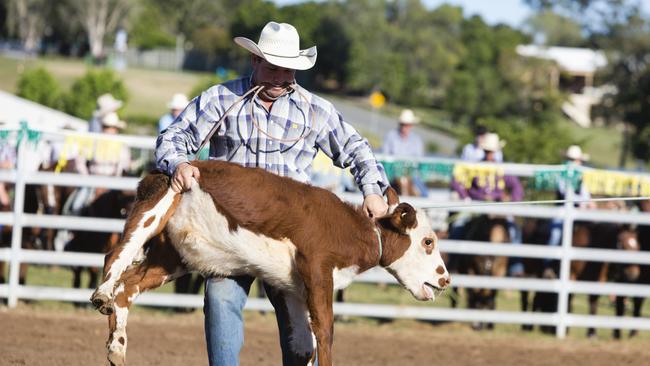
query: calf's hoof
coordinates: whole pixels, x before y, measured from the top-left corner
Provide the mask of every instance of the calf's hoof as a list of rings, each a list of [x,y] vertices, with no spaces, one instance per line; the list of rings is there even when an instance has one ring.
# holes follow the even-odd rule
[[[96,292],[92,295],[90,300],[94,307],[101,313],[105,315],[110,315],[114,312],[112,299],[105,294]]]
[[[125,358],[123,353],[113,352],[109,351],[108,356],[108,360],[110,365],[113,366],[125,366]]]

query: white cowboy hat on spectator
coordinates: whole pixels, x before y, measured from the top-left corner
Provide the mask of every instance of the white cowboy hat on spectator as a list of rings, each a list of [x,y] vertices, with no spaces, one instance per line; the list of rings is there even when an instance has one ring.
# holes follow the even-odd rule
[[[97,109],[92,113],[96,117],[101,117],[109,113],[114,112],[123,106],[123,102],[114,98],[109,92],[98,97],[97,102]]]
[[[316,46],[303,50],[299,50],[299,36],[295,27],[286,23],[270,22],[266,24],[261,33],[258,43],[244,37],[235,37],[234,40],[237,44],[274,65],[290,69],[299,70],[307,70],[314,66],[317,56],[317,51]]]
[[[494,152],[499,151],[506,145],[506,141],[500,139],[497,133],[486,133],[479,144],[479,148],[486,151]]]
[[[579,145],[571,145],[567,150],[565,155],[568,159],[573,160],[588,161],[590,157],[589,154],[584,153]]]
[[[189,101],[186,95],[181,93],[178,93],[173,95],[171,101],[169,101],[167,105],[169,109],[174,110],[181,110],[186,108],[189,103]]]
[[[400,112],[399,121],[400,124],[411,125],[419,123],[419,118],[415,116],[414,112],[410,109],[405,109]]]
[[[102,117],[101,120],[102,127],[114,127],[120,129],[124,129],[126,126],[126,122],[119,119],[117,113],[113,112],[111,112]]]

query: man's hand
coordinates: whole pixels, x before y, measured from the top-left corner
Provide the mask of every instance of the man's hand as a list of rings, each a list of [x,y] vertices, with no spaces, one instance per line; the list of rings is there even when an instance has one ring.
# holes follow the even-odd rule
[[[192,165],[187,162],[183,162],[177,166],[172,177],[171,183],[171,187],[174,192],[181,192],[190,190],[192,182],[192,178],[196,178],[197,182],[200,177],[200,173],[198,168]]]
[[[375,194],[370,194],[364,198],[363,205],[363,211],[370,217],[376,218],[382,216],[386,214],[388,210],[388,205],[384,200],[382,196]]]

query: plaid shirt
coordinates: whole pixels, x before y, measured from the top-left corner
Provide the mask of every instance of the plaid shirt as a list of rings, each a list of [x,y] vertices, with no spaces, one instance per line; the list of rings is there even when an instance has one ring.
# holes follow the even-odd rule
[[[388,183],[383,167],[377,162],[367,141],[361,137],[353,127],[344,121],[332,104],[296,85],[300,92],[292,92],[274,101],[270,113],[266,110],[258,96],[254,100],[249,96],[232,109],[210,141],[210,159],[230,161],[247,167],[259,167],[276,174],[289,177],[302,182],[310,182],[311,166],[318,150],[322,150],[338,167],[345,168],[350,167],[357,184],[365,196],[371,194],[382,194]],[[178,164],[188,161],[188,155],[196,153],[200,144],[225,111],[252,86],[248,77],[213,86],[194,99],[179,116],[157,139],[156,158],[158,168],[171,176]],[[254,126],[251,119],[251,102],[254,116],[260,130]],[[293,142],[277,141],[295,139],[304,137]],[[268,138],[260,129],[275,138]]]

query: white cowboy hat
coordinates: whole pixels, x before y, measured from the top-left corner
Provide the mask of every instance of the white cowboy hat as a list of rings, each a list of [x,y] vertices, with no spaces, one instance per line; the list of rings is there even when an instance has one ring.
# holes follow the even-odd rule
[[[400,115],[399,118],[399,123],[407,125],[410,125],[419,123],[419,118],[415,116],[414,112],[412,110],[408,109],[403,109],[405,110],[402,110]]]
[[[314,66],[317,56],[317,51],[316,46],[303,50],[299,50],[299,36],[295,26],[285,23],[268,22],[261,32],[259,40],[257,44],[248,38],[242,37],[235,37],[234,40],[237,44],[274,65],[290,69],[299,70],[307,70]]]
[[[479,148],[483,150],[488,151],[494,152],[499,151],[506,145],[506,141],[500,139],[497,133],[486,133],[479,143]]]
[[[172,99],[168,103],[167,105],[169,109],[174,110],[180,110],[186,108],[189,103],[189,101],[186,95],[181,93],[178,93],[173,95]]]
[[[567,150],[565,155],[567,159],[575,160],[588,161],[590,157],[589,154],[583,153],[583,152],[580,146],[576,145],[571,145]]]
[[[109,92],[98,97],[97,102],[97,109],[92,113],[96,117],[101,117],[109,113],[114,112],[123,106],[123,102],[114,98]]]
[[[113,112],[107,114],[101,118],[101,123],[103,127],[114,127],[120,129],[124,129],[126,126],[126,122],[119,119],[117,113]]]

